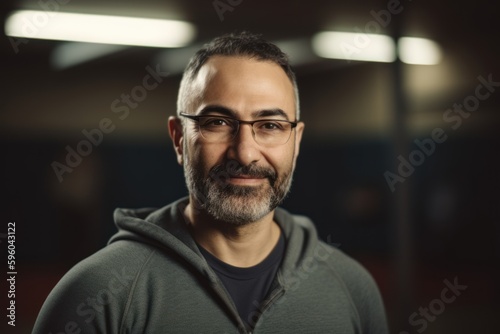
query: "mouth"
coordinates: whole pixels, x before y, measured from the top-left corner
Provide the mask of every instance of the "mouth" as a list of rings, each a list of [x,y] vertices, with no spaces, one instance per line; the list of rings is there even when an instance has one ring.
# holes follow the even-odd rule
[[[236,161],[230,160],[229,162],[215,166],[210,170],[209,175],[213,181],[217,182],[221,186],[227,185],[255,187],[261,186],[268,182],[271,187],[273,186],[276,179],[276,175],[271,168],[261,167],[254,165],[243,166]]]
[[[236,185],[240,185],[251,186],[259,185],[266,181],[267,177],[263,177],[248,175],[233,175],[235,176],[230,176],[229,181],[229,183]]]

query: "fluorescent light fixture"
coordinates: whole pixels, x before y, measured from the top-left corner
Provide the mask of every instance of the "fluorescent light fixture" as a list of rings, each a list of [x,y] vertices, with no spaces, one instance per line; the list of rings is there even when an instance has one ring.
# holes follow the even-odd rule
[[[181,47],[186,45],[194,39],[195,33],[195,28],[192,24],[181,21],[132,17],[112,16],[43,11],[20,10],[12,13],[7,19],[5,25],[6,36],[26,38],[83,42],[139,46],[162,47]]]
[[[312,44],[314,52],[320,57],[337,59],[379,62],[393,62],[396,58],[396,49],[394,41],[391,37],[385,35],[375,34],[340,32],[331,32],[320,32],[313,37]]]
[[[408,64],[431,65],[438,64],[442,58],[442,54],[441,49],[437,43],[431,40],[423,38],[405,37],[401,37],[398,42],[398,51],[399,57],[401,61]]]

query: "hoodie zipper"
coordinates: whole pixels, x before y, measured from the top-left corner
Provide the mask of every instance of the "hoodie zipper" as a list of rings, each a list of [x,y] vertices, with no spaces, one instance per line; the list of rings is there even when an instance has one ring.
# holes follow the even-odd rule
[[[248,332],[246,324],[242,320],[239,314],[236,309],[232,300],[227,293],[217,282],[213,282],[212,286],[217,293],[224,301],[231,311],[232,315],[236,318],[238,323],[239,333],[244,334],[251,334],[255,333],[253,328]],[[272,293],[269,299],[266,300],[262,307],[258,309],[260,313],[255,323],[257,324],[262,316],[284,293],[284,289],[281,285],[272,292]]]
[[[259,315],[257,319],[256,320],[255,324],[259,324],[258,323],[265,312],[268,311],[277,300],[284,295],[284,287],[280,286],[274,290],[271,295],[265,302],[259,310]],[[253,334],[254,329],[247,333],[249,334]]]
[[[236,319],[238,323],[238,328],[240,333],[243,334],[252,334],[246,330],[246,326],[239,315],[234,304],[234,303],[226,291],[218,282],[214,281],[212,281],[212,286],[217,293],[229,308],[232,314]]]

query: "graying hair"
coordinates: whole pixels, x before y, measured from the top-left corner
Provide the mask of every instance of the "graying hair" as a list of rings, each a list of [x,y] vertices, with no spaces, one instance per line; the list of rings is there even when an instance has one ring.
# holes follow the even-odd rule
[[[295,74],[292,69],[287,55],[278,47],[274,44],[263,39],[258,35],[245,32],[222,35],[216,38],[204,46],[193,55],[185,69],[180,85],[177,103],[177,113],[184,112],[189,113],[193,113],[192,106],[196,98],[201,98],[195,95],[193,83],[201,67],[208,61],[210,57],[218,55],[225,56],[241,56],[262,61],[270,61],[280,66],[284,71],[293,85],[295,98],[296,120],[300,120],[300,109],[298,88]]]

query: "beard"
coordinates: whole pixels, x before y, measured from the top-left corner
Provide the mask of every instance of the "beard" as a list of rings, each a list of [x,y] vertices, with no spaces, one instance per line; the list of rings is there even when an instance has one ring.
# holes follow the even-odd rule
[[[261,167],[254,164],[244,166],[234,160],[230,160],[212,167],[206,176],[203,172],[204,168],[200,162],[191,162],[185,155],[184,171],[188,190],[194,197],[196,203],[193,204],[194,209],[201,209],[217,220],[240,226],[254,222],[262,218],[277,207],[286,197],[291,187],[293,167],[291,162],[289,167],[281,176],[271,167]],[[229,178],[244,175],[257,178],[265,178],[268,182],[255,186],[243,186],[231,184]]]

